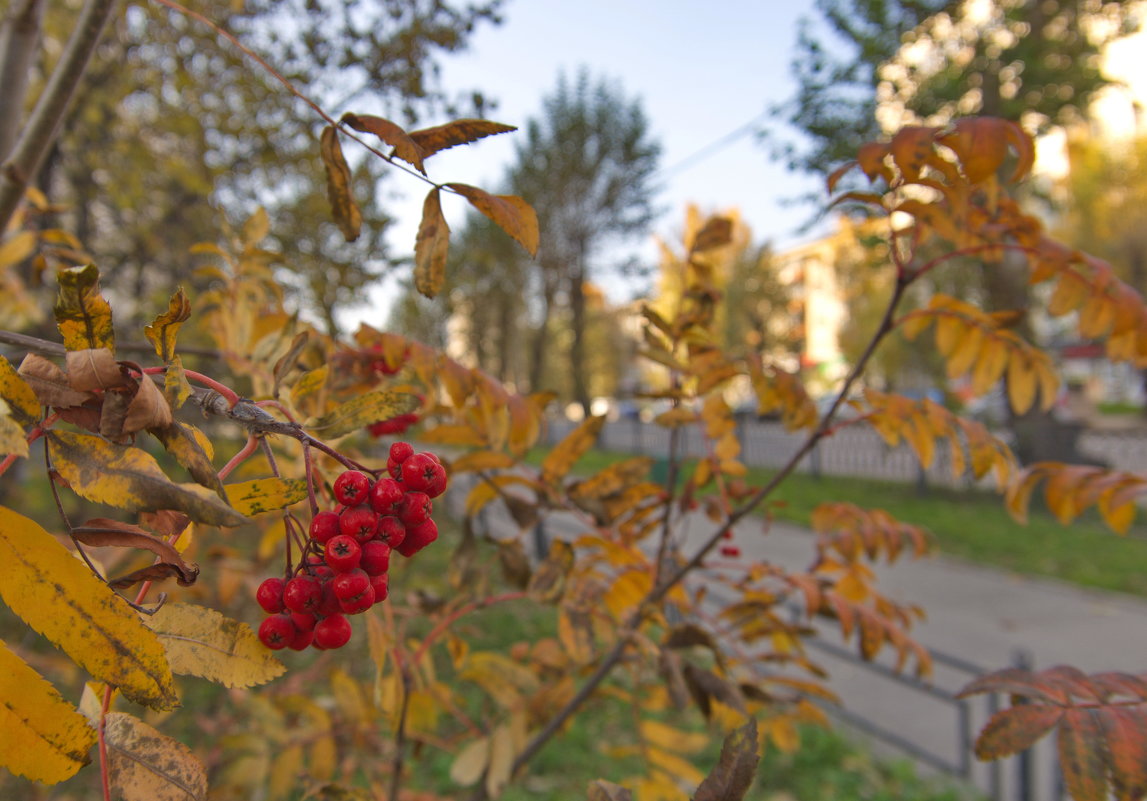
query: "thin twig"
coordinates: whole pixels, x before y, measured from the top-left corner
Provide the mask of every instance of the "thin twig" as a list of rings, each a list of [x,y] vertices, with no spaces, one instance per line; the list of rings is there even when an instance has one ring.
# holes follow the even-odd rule
[[[400,660],[398,665],[403,691],[394,743],[394,755],[392,761],[392,773],[388,795],[389,801],[398,801],[401,787],[402,772],[405,758],[406,727],[409,705],[409,698],[413,683],[409,671],[408,665],[404,660]],[[398,651],[394,656],[398,659]]]

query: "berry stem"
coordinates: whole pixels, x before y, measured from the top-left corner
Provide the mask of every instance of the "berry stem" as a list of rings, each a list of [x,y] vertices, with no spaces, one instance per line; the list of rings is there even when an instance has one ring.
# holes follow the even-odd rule
[[[30,445],[45,434],[47,428],[59,415],[53,414],[39,425],[33,428],[26,436],[26,442]],[[2,476],[19,457],[18,455],[13,453],[6,456],[0,463],[0,476]]]
[[[246,444],[218,473],[220,480],[224,479],[240,464],[244,461],[258,449],[261,438],[251,433],[249,436]]]
[[[213,390],[226,399],[229,407],[234,408],[241,400],[238,394],[228,387],[205,375],[194,371],[185,369],[184,373],[187,378]]]
[[[522,599],[528,594],[524,591],[515,591],[494,596],[490,596],[467,604],[455,610],[438,622],[423,640],[418,649],[412,657],[412,662],[418,664],[436,638],[460,618],[468,614],[502,602]]]

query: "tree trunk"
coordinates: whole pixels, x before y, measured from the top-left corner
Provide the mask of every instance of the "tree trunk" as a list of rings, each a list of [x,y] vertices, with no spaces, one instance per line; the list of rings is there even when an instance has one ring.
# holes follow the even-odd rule
[[[548,343],[548,322],[550,314],[553,308],[556,289],[550,277],[552,274],[543,263],[542,317],[532,343],[529,371],[529,388],[532,393],[542,391],[543,371]]]
[[[585,332],[587,316],[586,312],[584,252],[580,252],[575,267],[571,270],[569,291],[570,299],[572,337],[569,354],[574,400],[581,406],[586,417],[591,415],[591,401],[585,369]]]

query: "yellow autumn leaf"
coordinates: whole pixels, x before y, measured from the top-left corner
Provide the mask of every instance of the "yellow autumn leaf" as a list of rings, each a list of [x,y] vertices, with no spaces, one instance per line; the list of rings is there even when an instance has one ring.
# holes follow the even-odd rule
[[[82,267],[63,269],[58,272],[59,291],[54,309],[55,318],[66,349],[70,351],[105,348],[114,351],[114,338],[111,307],[101,295],[99,285],[99,271],[93,263]]]
[[[1036,399],[1037,387],[1037,374],[1030,366],[1024,356],[1018,353],[1013,353],[1008,363],[1007,374],[1007,385],[1009,402],[1014,412],[1021,415],[1030,410]]]
[[[705,778],[705,774],[690,762],[678,755],[655,747],[648,747],[645,753],[650,762],[670,774],[693,786],[699,785]]]
[[[39,421],[41,413],[41,405],[33,389],[19,374],[6,358],[0,355],[0,398],[7,403],[7,413],[19,426],[26,427],[34,425]]]
[[[9,404],[0,396],[0,456],[14,454],[21,457],[27,457],[29,453],[28,444],[24,428],[11,417]]]
[[[652,720],[643,720],[640,724],[640,733],[642,738],[648,742],[661,748],[678,752],[691,754],[700,752],[709,745],[710,739],[705,733],[697,732],[687,732],[660,722]]]
[[[97,739],[95,731],[75,708],[63,699],[56,689],[0,640],[0,764],[16,775],[47,784],[54,784],[70,777],[89,761],[88,752]]]
[[[241,514],[227,505],[216,495],[203,487],[192,484],[177,484],[167,477],[152,456],[139,448],[117,445],[96,436],[53,430],[48,435],[53,464],[75,492],[86,499],[133,511],[175,510],[182,512],[196,522],[222,526],[236,526],[248,521]]]
[[[458,785],[467,786],[477,783],[485,771],[490,758],[490,738],[482,737],[470,743],[462,749],[452,763],[449,771],[451,780]]]
[[[62,650],[93,677],[119,688],[129,700],[163,710],[177,705],[172,677],[162,645],[138,618],[137,614],[116,594],[35,521],[0,506],[0,597],[16,615]]]
[[[325,438],[336,438],[363,428],[373,423],[416,411],[421,404],[417,396],[412,394],[385,390],[376,390],[359,395],[341,404],[332,410],[321,416],[307,421],[305,427]]]
[[[240,514],[251,516],[269,511],[279,510],[307,498],[306,479],[283,479],[275,477],[270,477],[225,485],[227,496],[231,504]]]
[[[605,421],[605,416],[593,416],[584,420],[547,454],[541,466],[543,482],[553,484],[565,477],[576,462],[594,445]]]
[[[606,593],[604,599],[606,606],[615,619],[622,620],[645,598],[652,586],[652,578],[646,570],[638,569],[631,569],[622,573],[615,579]]]
[[[177,334],[182,324],[190,318],[191,310],[190,302],[181,287],[172,296],[169,301],[169,307],[167,311],[159,315],[148,325],[144,329],[145,336],[152,344],[158,356],[165,361],[169,361],[175,354],[175,347]]]
[[[515,754],[513,739],[509,726],[503,724],[495,728],[490,741],[490,757],[485,779],[485,786],[488,796],[495,799],[499,797],[511,778],[512,770]]]
[[[105,733],[108,749],[110,783],[124,801],[205,801],[207,796],[207,775],[204,766],[188,747],[167,736],[135,717],[124,713],[109,713],[105,719]]]
[[[0,241],[0,270],[4,270],[23,261],[35,252],[37,245],[37,236],[35,231],[20,231],[12,234]]]
[[[286,667],[265,648],[247,624],[231,619],[212,609],[191,604],[172,604],[168,603],[151,616],[143,616],[144,623],[156,634],[166,650],[172,671],[178,674],[202,677],[229,688],[249,687],[268,682],[285,672]]]

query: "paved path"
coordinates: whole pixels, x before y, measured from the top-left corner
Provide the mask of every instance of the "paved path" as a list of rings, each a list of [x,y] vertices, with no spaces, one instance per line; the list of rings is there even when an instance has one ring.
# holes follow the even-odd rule
[[[1052,580],[1029,578],[940,556],[876,567],[881,591],[897,601],[920,604],[929,617],[913,629],[913,636],[924,645],[989,670],[1012,666],[1019,650],[1027,653],[1038,669],[1068,663],[1086,671],[1117,670],[1140,673],[1147,670],[1147,599],[1089,590]],[[940,699],[942,693],[954,693],[973,678],[968,672],[939,663],[929,686],[941,693],[921,691],[815,648],[811,655],[831,672],[830,686],[843,698],[847,711],[900,736],[952,766],[967,765],[973,782],[987,792],[1000,783],[1004,799],[1016,798],[1015,759],[1007,761],[996,778],[988,766],[971,761],[960,727],[961,705]],[[813,557],[813,534],[792,524],[776,523],[764,534],[760,519],[750,519],[738,525],[733,542],[741,547],[743,559],[765,558],[789,569],[805,569]],[[1055,797],[1049,738],[1036,751],[1033,801],[1052,801]],[[989,715],[987,698],[976,698],[963,705],[969,731],[977,733]],[[546,527],[551,536],[571,537],[583,529],[572,517],[552,516]],[[698,514],[685,520],[686,544],[696,545],[713,526]],[[507,516],[493,512],[489,523],[510,533],[517,529]],[[824,643],[840,645],[838,633],[825,629]],[[1147,570],[1147,551],[1144,547],[1144,565]]]

